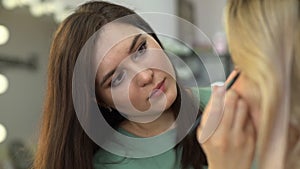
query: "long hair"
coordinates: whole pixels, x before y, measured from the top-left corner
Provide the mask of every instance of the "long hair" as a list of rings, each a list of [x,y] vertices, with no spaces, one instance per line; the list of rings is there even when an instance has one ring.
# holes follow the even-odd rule
[[[41,129],[36,153],[33,166],[34,169],[93,169],[93,157],[99,146],[93,142],[85,132],[77,119],[72,98],[72,78],[76,61],[81,49],[89,38],[104,25],[116,19],[129,15],[136,14],[131,10],[124,7],[106,2],[99,2],[96,1],[83,4],[72,14],[61,23],[56,32],[51,46],[48,70],[47,92],[45,98]],[[192,161],[187,161],[183,160],[183,166],[188,166],[193,165],[195,169],[199,169],[201,165],[195,162],[200,158],[199,155],[189,157]],[[140,24],[137,26],[147,32],[153,32],[150,26],[141,18],[137,18]],[[202,151],[199,145],[184,144],[187,151],[192,150],[191,146],[195,146],[201,154]],[[123,119],[110,119],[114,125],[118,125]],[[160,41],[154,33],[149,33],[160,45]],[[194,133],[193,138],[197,139]],[[183,154],[192,154],[186,152]]]
[[[228,37],[229,47],[234,62],[247,77],[255,90],[261,94],[261,105],[260,124],[258,130],[256,158],[259,169],[267,169],[272,168],[276,169],[291,168],[295,169],[300,167],[299,161],[300,153],[300,143],[299,139],[300,127],[300,107],[299,103],[300,97],[300,48],[300,39],[299,35],[300,27],[300,5],[299,0],[229,0],[226,7],[226,29]]]

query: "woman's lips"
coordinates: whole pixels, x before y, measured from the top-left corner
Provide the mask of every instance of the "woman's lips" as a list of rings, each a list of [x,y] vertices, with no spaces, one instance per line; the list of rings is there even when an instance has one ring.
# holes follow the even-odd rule
[[[166,89],[165,84],[165,77],[161,82],[156,85],[156,86],[152,91],[149,97],[150,98],[159,96],[163,93],[164,93]]]

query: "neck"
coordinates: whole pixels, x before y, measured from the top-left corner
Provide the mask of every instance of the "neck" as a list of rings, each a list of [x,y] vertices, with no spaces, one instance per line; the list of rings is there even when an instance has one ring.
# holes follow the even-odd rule
[[[142,137],[152,137],[160,134],[174,127],[175,126],[172,126],[175,121],[175,119],[173,111],[170,109],[167,110],[161,114],[161,116],[150,122],[146,123],[141,123],[133,121],[126,120],[121,123],[120,126],[120,127],[133,134]]]

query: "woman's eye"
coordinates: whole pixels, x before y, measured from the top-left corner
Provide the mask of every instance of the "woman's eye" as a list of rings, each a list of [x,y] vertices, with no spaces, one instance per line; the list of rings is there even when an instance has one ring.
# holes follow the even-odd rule
[[[133,59],[136,60],[138,59],[146,52],[147,48],[147,42],[145,39],[141,44],[138,49],[134,55]]]
[[[117,75],[113,77],[111,82],[111,86],[114,87],[115,87],[121,84],[121,83],[124,79],[126,75],[126,74],[125,70],[123,70],[119,72],[116,74]]]

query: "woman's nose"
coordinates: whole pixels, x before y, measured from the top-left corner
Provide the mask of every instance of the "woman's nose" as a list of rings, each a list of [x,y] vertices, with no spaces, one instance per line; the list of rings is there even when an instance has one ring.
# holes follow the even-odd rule
[[[149,68],[145,69],[141,71],[136,74],[136,81],[139,86],[143,87],[147,85],[148,84],[152,83],[153,78],[154,74],[153,70]]]

